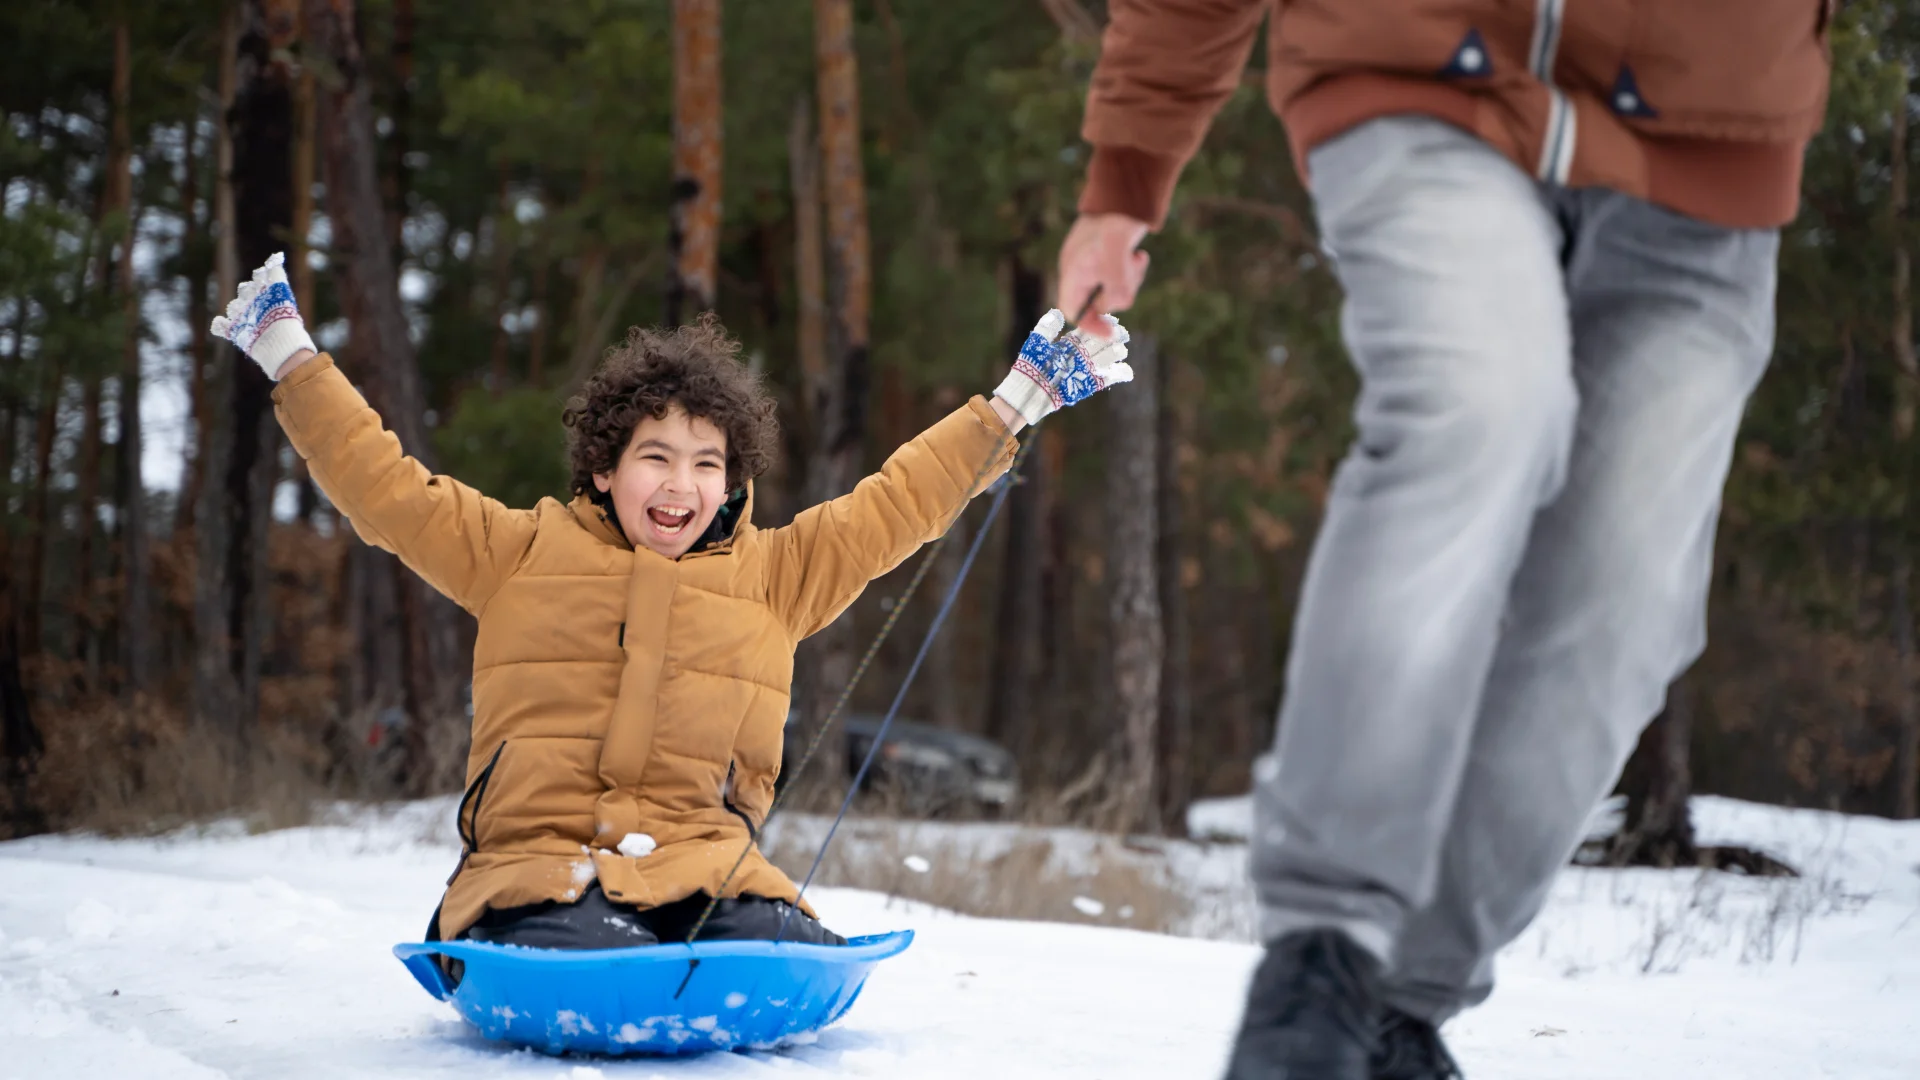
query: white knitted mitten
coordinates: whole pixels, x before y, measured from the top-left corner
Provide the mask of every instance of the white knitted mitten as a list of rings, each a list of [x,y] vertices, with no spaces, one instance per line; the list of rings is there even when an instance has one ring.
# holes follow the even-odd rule
[[[1133,380],[1133,371],[1125,362],[1128,333],[1112,315],[1102,315],[1111,336],[1104,339],[1079,329],[1061,335],[1066,319],[1058,309],[1048,311],[1028,336],[1010,372],[995,393],[1033,425],[1056,410],[1073,405],[1108,387]]]
[[[229,340],[274,379],[287,359],[300,350],[318,351],[303,323],[284,270],[284,253],[274,253],[252,276],[251,280],[240,285],[237,296],[229,304],[224,315],[215,317],[211,325],[211,332]]]

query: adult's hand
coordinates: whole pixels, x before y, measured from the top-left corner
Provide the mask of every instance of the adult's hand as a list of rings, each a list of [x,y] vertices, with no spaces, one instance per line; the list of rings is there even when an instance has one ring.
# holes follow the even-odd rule
[[[1083,214],[1073,223],[1059,254],[1057,307],[1070,314],[1079,312],[1097,285],[1101,292],[1079,323],[1090,335],[1108,337],[1106,321],[1094,316],[1130,309],[1144,279],[1149,261],[1148,254],[1137,249],[1149,230],[1148,223],[1117,213]]]

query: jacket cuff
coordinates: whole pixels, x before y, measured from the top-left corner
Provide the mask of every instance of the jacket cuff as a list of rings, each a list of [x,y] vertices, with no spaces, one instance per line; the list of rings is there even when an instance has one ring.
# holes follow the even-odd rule
[[[324,371],[335,367],[333,359],[328,352],[317,351],[316,355],[290,372],[286,378],[275,383],[271,395],[271,400],[277,404],[283,403],[286,392],[296,388],[318,376]]]
[[[1128,146],[1096,145],[1089,164],[1086,181],[1077,207],[1081,214],[1118,213],[1147,223],[1156,232],[1163,226],[1183,163],[1179,159],[1155,154]]]

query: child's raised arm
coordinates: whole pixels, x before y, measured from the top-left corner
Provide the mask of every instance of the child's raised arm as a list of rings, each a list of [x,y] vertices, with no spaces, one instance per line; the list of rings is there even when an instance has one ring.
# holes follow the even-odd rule
[[[1019,427],[1133,377],[1125,361],[1127,333],[1108,315],[1105,335],[1076,330],[1062,335],[1065,319],[1058,310],[1050,311],[1030,334],[991,403],[978,397],[895,451],[878,472],[862,480],[849,494],[802,511],[789,526],[769,532],[773,550],[768,583],[770,602],[798,640],[830,625],[872,580],[892,570],[924,544],[943,534],[971,499],[1000,476],[1013,462]]]
[[[294,448],[307,462],[313,480],[367,542],[392,553],[439,591],[477,615],[531,544],[536,518],[532,511],[513,510],[448,477],[433,474],[402,450],[399,441],[326,355],[316,353],[287,284],[280,254],[275,254],[241,289],[224,316],[214,319],[211,331],[230,340],[278,383],[273,392],[277,417]]]

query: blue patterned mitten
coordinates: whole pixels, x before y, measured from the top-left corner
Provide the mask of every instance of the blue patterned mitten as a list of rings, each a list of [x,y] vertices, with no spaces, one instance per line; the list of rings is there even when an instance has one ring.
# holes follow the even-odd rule
[[[1031,424],[1038,424],[1046,415],[1079,402],[1108,387],[1132,380],[1134,374],[1125,361],[1128,333],[1112,315],[1102,315],[1111,337],[1104,339],[1079,329],[1061,335],[1066,319],[1057,308],[1048,312],[1027,337],[1010,373],[995,392]]]
[[[227,306],[225,315],[213,318],[211,332],[227,339],[263,368],[270,379],[276,378],[281,367],[293,354],[301,350],[318,351],[303,324],[283,267],[284,253],[274,253],[252,276],[251,280],[240,285],[236,298]]]

